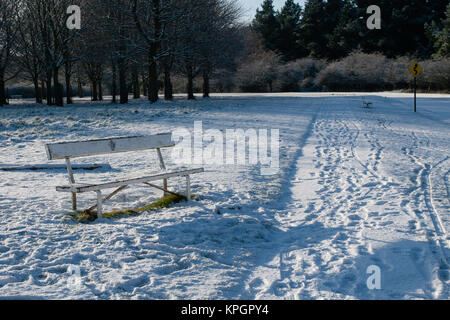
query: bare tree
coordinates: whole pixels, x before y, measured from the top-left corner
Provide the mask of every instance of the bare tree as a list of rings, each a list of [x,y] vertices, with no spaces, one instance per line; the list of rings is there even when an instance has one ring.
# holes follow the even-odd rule
[[[23,23],[18,26],[18,40],[17,61],[21,70],[25,73],[25,79],[29,80],[33,83],[35,92],[36,103],[43,103],[42,95],[42,91],[39,85],[39,80],[42,74],[44,61],[42,59],[42,52],[40,44],[38,42],[38,34],[33,20],[27,18],[27,13],[25,10],[24,15]]]
[[[113,100],[115,103],[116,91],[116,79],[118,75],[120,103],[124,104],[128,103],[129,88],[128,87],[128,74],[130,63],[133,59],[132,41],[130,37],[135,30],[135,25],[132,18],[130,1],[126,0],[91,0],[93,3],[91,7],[93,8],[92,12],[96,12],[93,21],[93,28],[100,32],[100,37],[96,41],[103,46],[106,53],[104,61],[109,60],[113,74],[112,89]]]
[[[165,99],[172,99],[173,95],[171,76],[177,70],[188,77],[188,98],[194,98],[193,89],[194,78],[202,73],[204,97],[209,96],[209,80],[215,68],[228,68],[232,66],[237,49],[236,45],[239,11],[235,0],[20,0],[0,0],[0,13],[4,15],[0,23],[0,75],[4,86],[7,64],[11,73],[13,67],[19,66],[24,79],[33,83],[37,102],[42,102],[44,96],[49,105],[63,106],[63,86],[60,82],[60,76],[64,74],[68,105],[72,102],[72,79],[76,74],[79,96],[83,93],[83,76],[88,77],[92,87],[93,100],[101,100],[103,96],[103,78],[111,79],[111,91],[114,103],[119,90],[121,103],[128,103],[129,83],[131,83],[134,98],[139,98],[143,92],[151,102],[157,102],[160,87],[164,84]],[[75,3],[82,8],[82,30],[72,30],[67,27],[67,8]],[[162,72],[165,81],[160,82],[159,77]],[[17,50],[13,45],[17,38],[18,42]],[[17,63],[11,63],[12,58],[17,59]],[[6,99],[2,89],[3,104]],[[20,26],[12,27],[20,22]]]
[[[183,18],[183,34],[181,48],[177,60],[179,69],[187,78],[187,91],[188,99],[194,99],[194,78],[200,74],[202,74],[204,81],[203,89],[205,98],[209,96],[209,80],[212,72],[218,66],[225,66],[228,60],[228,64],[233,61],[237,51],[235,43],[239,43],[237,30],[239,29],[238,19],[240,14],[240,8],[236,5],[236,1],[222,0],[191,0],[186,2]]]
[[[79,43],[80,52],[79,56],[82,68],[90,82],[91,86],[91,97],[93,101],[102,100],[102,84],[105,61],[109,58],[108,54],[110,41],[110,37],[106,36],[103,28],[97,24],[97,20],[96,17],[99,12],[100,8],[91,2],[89,7],[85,8],[86,13],[84,16],[84,26]]]
[[[18,15],[19,15],[20,1],[14,0],[0,0],[0,106],[7,104],[5,90],[6,82],[14,77],[13,76],[7,77],[8,70],[16,43],[16,37],[18,30],[17,26],[19,22]]]
[[[202,32],[199,36],[203,38],[202,45],[198,47],[199,62],[203,80],[203,97],[209,97],[210,93],[210,79],[212,74],[216,68],[236,68],[236,58],[242,50],[242,44],[240,30],[242,27],[238,22],[241,13],[241,9],[236,3],[236,1],[214,0],[211,6],[207,7],[212,11],[208,12],[204,12],[205,16],[205,21],[204,26],[210,26],[201,30]]]
[[[157,63],[160,56],[161,43],[163,39],[165,24],[170,13],[171,1],[157,0],[132,0],[132,12],[134,21],[142,42],[137,43],[136,48],[144,51],[147,57],[148,75],[149,80],[148,89],[148,97],[151,102],[156,102],[158,98],[159,87],[158,82],[158,74]]]
[[[66,86],[70,88],[70,80],[73,58],[73,48],[75,40],[80,34],[75,30],[69,30],[66,25],[67,19],[67,8],[74,3],[69,0],[24,0],[24,4],[23,9],[35,28],[37,40],[43,51],[42,57],[44,73],[46,73],[47,101],[49,105],[53,104],[52,96],[51,83],[53,77],[54,97],[54,101],[56,105],[63,106],[63,88],[59,81],[59,74],[61,66],[65,66]]]

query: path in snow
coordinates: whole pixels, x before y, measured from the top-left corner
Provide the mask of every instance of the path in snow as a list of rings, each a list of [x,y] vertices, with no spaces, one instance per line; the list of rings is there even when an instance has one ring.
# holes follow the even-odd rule
[[[192,129],[195,121],[202,120],[205,129],[281,129],[280,174],[273,177],[262,177],[258,166],[226,167],[205,164],[206,173],[193,181],[194,193],[201,194],[202,200],[188,205],[181,204],[160,212],[83,225],[70,220],[70,198],[54,191],[54,186],[66,182],[65,172],[0,172],[0,297],[15,297],[130,299],[320,299],[327,298],[372,299],[449,298],[448,262],[450,257],[448,231],[450,227],[450,106],[448,96],[419,96],[419,114],[411,113],[411,99],[405,95],[387,94],[364,96],[375,103],[372,109],[363,109],[361,94],[285,94],[281,95],[230,95],[189,102],[182,99],[150,105],[142,101],[124,107],[105,105],[81,105],[64,108],[7,107],[0,110],[0,164],[45,163],[44,142],[158,133],[180,127]],[[76,172],[79,181],[104,180],[120,177],[127,171],[147,172],[149,164],[156,168],[159,160],[152,152],[120,156],[86,159],[87,163],[110,163],[114,171]],[[147,205],[161,194],[137,186],[106,204],[107,209]],[[382,272],[382,291],[369,291],[366,285],[367,267],[378,265]],[[71,265],[81,267],[81,287],[74,289],[68,286],[68,269]],[[79,198],[82,207],[91,203],[93,195],[86,195]]]
[[[290,297],[296,299],[324,298],[448,298],[449,270],[448,260],[449,249],[447,232],[440,214],[434,202],[432,172],[441,168],[450,168],[448,153],[434,153],[427,159],[420,160],[417,154],[423,146],[433,151],[432,141],[422,131],[423,139],[413,130],[401,142],[404,146],[399,150],[391,147],[398,135],[403,135],[403,127],[395,128],[394,122],[401,119],[392,116],[377,102],[374,110],[362,110],[360,100],[323,99],[311,124],[312,129],[304,146],[296,166],[297,170],[289,190],[291,198],[285,211],[278,214],[278,220],[284,229],[309,232],[306,243],[290,235],[279,238],[281,250],[268,265],[260,266],[250,278],[248,284],[249,289],[259,282],[260,288],[251,298],[282,298]],[[383,271],[383,291],[369,291],[364,280],[368,278],[366,271],[370,265],[378,265]],[[409,159],[412,186],[405,188],[404,181],[399,180],[391,167],[404,164]],[[321,236],[322,232],[337,229],[335,236],[325,240]],[[448,197],[444,196],[439,199],[447,200],[442,213],[448,215]],[[440,181],[440,186],[448,190],[448,183]],[[418,115],[413,121],[422,120]],[[402,290],[409,290],[407,296]],[[436,175],[442,179],[446,175]],[[443,124],[443,130],[449,129]]]

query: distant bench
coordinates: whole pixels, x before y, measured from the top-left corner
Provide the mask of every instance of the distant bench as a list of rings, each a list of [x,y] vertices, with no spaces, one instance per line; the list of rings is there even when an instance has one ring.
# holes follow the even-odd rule
[[[172,135],[169,133],[150,136],[142,137],[130,137],[105,139],[84,141],[66,142],[46,145],[47,156],[49,160],[65,160],[68,174],[69,185],[59,186],[55,189],[60,192],[72,193],[72,207],[75,212],[77,209],[77,193],[95,192],[97,195],[97,204],[87,210],[91,211],[97,208],[98,219],[102,217],[102,204],[129,186],[136,184],[145,184],[151,187],[156,188],[170,194],[176,194],[168,190],[168,179],[179,177],[186,177],[186,199],[190,202],[191,196],[190,175],[204,172],[203,168],[188,170],[168,172],[165,165],[162,154],[161,149],[173,147],[176,145],[172,142]],[[108,182],[99,184],[77,184],[74,177],[70,158],[76,158],[136,151],[150,150],[151,149],[156,149],[158,155],[160,168],[162,173],[155,175],[145,176]],[[102,191],[108,189],[117,189],[104,198],[102,196]],[[163,187],[160,187],[150,182],[163,181]]]
[[[363,100],[363,107],[366,108],[371,108],[373,104],[374,103],[370,102]]]

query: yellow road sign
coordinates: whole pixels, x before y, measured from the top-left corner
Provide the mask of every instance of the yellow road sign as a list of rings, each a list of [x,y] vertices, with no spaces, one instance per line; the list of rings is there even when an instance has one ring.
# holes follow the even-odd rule
[[[415,78],[419,76],[423,70],[421,66],[420,66],[418,62],[414,62],[410,68],[408,69]]]

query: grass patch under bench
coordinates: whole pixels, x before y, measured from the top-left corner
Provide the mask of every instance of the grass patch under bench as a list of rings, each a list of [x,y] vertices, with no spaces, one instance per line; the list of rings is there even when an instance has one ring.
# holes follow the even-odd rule
[[[103,214],[103,218],[110,219],[128,216],[135,216],[139,214],[144,212],[160,210],[166,208],[168,208],[173,205],[187,200],[185,196],[169,194],[149,205],[136,209],[118,210]],[[97,211],[82,211],[74,214],[75,219],[83,223],[91,222],[97,219]],[[195,200],[195,196],[192,195],[190,199]]]

